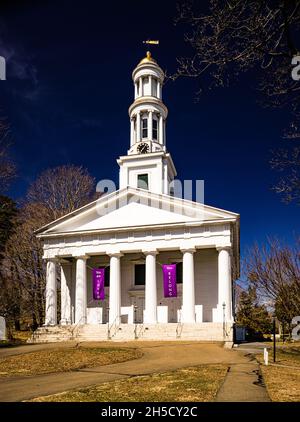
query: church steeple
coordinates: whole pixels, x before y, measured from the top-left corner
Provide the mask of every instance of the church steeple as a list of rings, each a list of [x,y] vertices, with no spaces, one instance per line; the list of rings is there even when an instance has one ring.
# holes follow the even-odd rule
[[[167,151],[166,146],[166,119],[169,111],[162,101],[162,89],[164,78],[164,73],[149,51],[139,63],[133,71],[132,76],[134,87],[134,101],[129,108],[130,126],[130,146],[126,156],[122,156],[117,160],[120,167],[120,189],[129,186],[137,188],[146,189],[156,193],[170,194],[170,184],[174,179],[176,175],[176,171],[171,156]]]
[[[168,112],[167,108],[162,101],[162,87],[164,79],[164,73],[156,61],[152,58],[151,53],[147,50],[146,57],[142,59],[132,73],[132,77],[134,84],[134,103],[129,107],[130,127],[130,148],[127,154],[148,153],[162,151],[166,152],[166,146],[165,125]]]

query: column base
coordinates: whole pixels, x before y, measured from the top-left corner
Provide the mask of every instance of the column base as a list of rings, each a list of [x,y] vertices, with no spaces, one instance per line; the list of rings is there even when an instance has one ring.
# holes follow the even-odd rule
[[[87,317],[82,317],[84,318],[79,319],[79,321],[75,321],[75,325],[83,325],[87,324]]]
[[[181,317],[181,323],[190,324],[190,323],[192,324],[196,323],[196,309],[194,313],[190,311],[192,310],[190,309],[187,310],[189,311],[185,313],[184,307],[182,310]]]
[[[149,318],[144,318],[143,323],[148,324],[157,324],[158,322],[157,320]]]
[[[184,319],[180,322],[183,324],[195,324],[196,322],[194,318],[194,320],[190,319]]]
[[[58,324],[54,322],[46,322],[42,325],[45,327],[50,326],[55,326]]]
[[[182,316],[181,323],[186,324],[190,324],[190,323],[192,324],[196,323],[196,314],[194,317],[189,315],[185,316],[183,311]]]
[[[223,306],[218,304],[217,307],[212,309],[212,312],[213,322],[221,323],[225,322],[228,323],[232,323],[234,322],[233,318],[228,318],[226,314],[226,309],[225,312],[225,316]]]
[[[63,319],[60,321],[60,325],[71,325],[71,320]]]

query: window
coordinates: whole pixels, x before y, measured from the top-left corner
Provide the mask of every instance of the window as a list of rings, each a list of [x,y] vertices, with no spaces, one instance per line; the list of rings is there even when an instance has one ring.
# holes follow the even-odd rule
[[[139,174],[137,178],[137,187],[143,189],[148,190],[149,186],[148,181],[148,174]]]
[[[135,273],[134,284],[137,286],[141,285],[145,285],[145,264],[136,264],[135,267]]]
[[[142,138],[147,138],[148,136],[148,119],[146,118],[142,118]]]
[[[158,121],[155,119],[153,119],[152,136],[154,140],[157,140],[158,138]]]
[[[109,287],[110,273],[110,267],[108,266],[109,267],[105,267],[105,274],[104,285],[105,287]]]
[[[152,96],[157,96],[157,81],[156,79],[152,79]]]
[[[183,274],[183,269],[182,262],[175,262],[172,264],[176,264],[176,283],[178,284],[182,284]]]

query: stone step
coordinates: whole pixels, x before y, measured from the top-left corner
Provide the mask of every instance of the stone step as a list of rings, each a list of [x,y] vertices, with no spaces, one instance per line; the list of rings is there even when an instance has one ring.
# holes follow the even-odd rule
[[[136,326],[133,324],[120,324],[117,328],[112,326],[111,333],[111,340],[116,341],[125,341],[137,339],[142,340],[176,340],[176,339],[204,341],[224,341],[223,325],[219,323],[184,324],[180,325],[176,323],[171,323],[167,324],[139,324]],[[72,340],[85,341],[103,341],[108,339],[108,324],[88,324],[82,325],[46,327],[40,327],[27,342],[33,343],[55,342]],[[232,325],[227,324],[226,329],[228,335],[227,340],[231,338],[232,334]]]

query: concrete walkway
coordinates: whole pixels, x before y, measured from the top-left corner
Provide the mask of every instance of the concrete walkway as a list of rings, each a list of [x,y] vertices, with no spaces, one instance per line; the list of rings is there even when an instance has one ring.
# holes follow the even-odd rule
[[[223,384],[219,390],[215,401],[220,402],[268,402],[270,400],[261,375],[259,365],[252,354],[262,353],[265,345],[261,343],[252,343],[240,345],[240,347],[231,351],[243,356],[245,361],[244,363],[235,364],[230,366],[226,377]]]
[[[230,369],[218,396],[217,401],[236,401],[235,394],[239,400],[239,389],[246,390],[250,383],[247,396],[245,401],[268,401],[264,388],[252,385],[258,378],[257,373],[253,377],[243,376],[251,369],[257,370],[257,364],[249,362],[249,358],[245,354],[232,350],[224,349],[220,344],[215,344],[192,342],[152,342],[109,343],[108,342],[84,343],[84,347],[129,347],[140,348],[143,353],[142,358],[132,361],[69,372],[34,376],[1,378],[0,387],[0,401],[20,401],[42,396],[53,394],[76,388],[98,384],[123,378],[173,370],[184,367],[206,364],[217,364],[222,363],[228,365]],[[24,353],[54,347],[75,347],[71,343],[61,344],[24,346],[23,352],[17,349],[0,350],[0,359],[9,355]],[[265,392],[260,396],[258,391]],[[247,369],[245,365],[252,365]],[[231,387],[236,384],[236,388]]]

